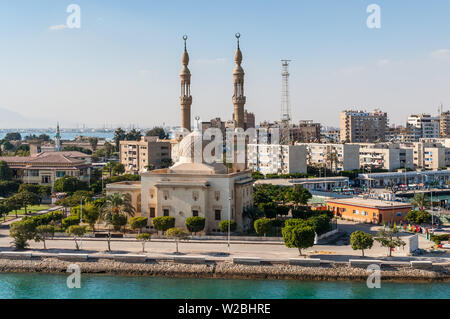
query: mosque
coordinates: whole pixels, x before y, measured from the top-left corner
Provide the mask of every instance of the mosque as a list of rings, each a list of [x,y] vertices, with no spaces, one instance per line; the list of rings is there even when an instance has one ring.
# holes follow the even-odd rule
[[[245,163],[234,163],[228,166],[220,162],[207,163],[203,158],[203,144],[197,152],[196,141],[203,143],[200,130],[198,127],[177,143],[178,155],[176,163],[168,169],[158,169],[141,173],[141,182],[122,182],[109,184],[105,187],[107,194],[120,193],[126,193],[130,194],[138,214],[144,217],[148,217],[150,226],[152,218],[162,216],[175,216],[175,226],[185,228],[185,219],[192,216],[205,217],[205,233],[214,233],[219,232],[219,223],[224,220],[231,219],[237,222],[237,232],[244,231],[247,220],[242,216],[245,209],[253,206],[253,180],[251,176],[251,170],[247,168]],[[242,53],[239,46],[239,34],[236,34],[237,42],[237,47],[234,58],[236,65],[233,73],[234,83],[234,94],[232,98],[234,109],[233,117],[235,129],[244,128],[244,107],[246,100],[244,93],[244,71],[241,66],[242,60]],[[191,83],[191,74],[189,68],[189,56],[186,46],[187,37],[184,35],[184,51],[182,55],[182,69],[180,73],[181,87],[180,103],[181,107],[181,127],[186,131],[191,131],[191,111],[192,99],[190,87]]]

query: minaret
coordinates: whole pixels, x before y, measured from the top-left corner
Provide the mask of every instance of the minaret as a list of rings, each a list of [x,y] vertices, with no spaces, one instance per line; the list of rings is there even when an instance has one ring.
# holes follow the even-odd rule
[[[245,73],[241,66],[242,58],[242,52],[240,51],[239,42],[240,34],[236,32],[237,44],[237,49],[234,56],[234,59],[236,63],[236,66],[233,73],[234,83],[234,94],[232,99],[234,106],[234,114],[235,128],[240,128],[244,129],[244,105],[246,101],[246,97],[244,95],[244,77]]]
[[[181,87],[181,94],[180,98],[181,110],[181,125],[183,129],[191,130],[191,110],[192,98],[190,90],[190,84],[191,74],[188,68],[189,60],[189,56],[186,47],[186,41],[188,37],[183,35],[184,45],[184,51],[182,55],[182,61],[183,67],[180,73]]]
[[[55,150],[57,151],[61,151],[61,137],[60,132],[59,121],[57,124],[57,128],[55,138]]]

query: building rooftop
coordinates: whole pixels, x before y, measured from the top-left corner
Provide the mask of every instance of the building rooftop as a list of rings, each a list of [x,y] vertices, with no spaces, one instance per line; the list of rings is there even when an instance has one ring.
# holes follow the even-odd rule
[[[357,206],[373,208],[379,208],[383,209],[388,208],[413,207],[411,204],[398,202],[389,201],[374,199],[366,199],[359,197],[352,197],[354,198],[332,199],[327,199],[327,203],[334,203],[350,205]]]

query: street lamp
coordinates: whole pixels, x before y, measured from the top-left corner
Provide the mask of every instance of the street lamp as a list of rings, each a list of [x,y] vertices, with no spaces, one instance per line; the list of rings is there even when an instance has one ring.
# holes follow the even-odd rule
[[[229,202],[228,217],[228,238],[227,242],[228,250],[228,254],[230,254],[230,241],[231,219],[231,199],[232,201],[231,193],[228,198]]]
[[[80,223],[82,223],[82,210],[83,200],[84,196],[81,196],[80,211]]]

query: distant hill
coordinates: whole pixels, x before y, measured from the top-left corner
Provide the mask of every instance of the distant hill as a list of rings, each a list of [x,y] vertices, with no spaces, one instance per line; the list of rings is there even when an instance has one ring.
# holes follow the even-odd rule
[[[50,126],[55,125],[55,121],[52,119],[47,119],[31,118],[24,116],[17,112],[11,111],[0,107],[0,128],[15,128],[46,127]]]

